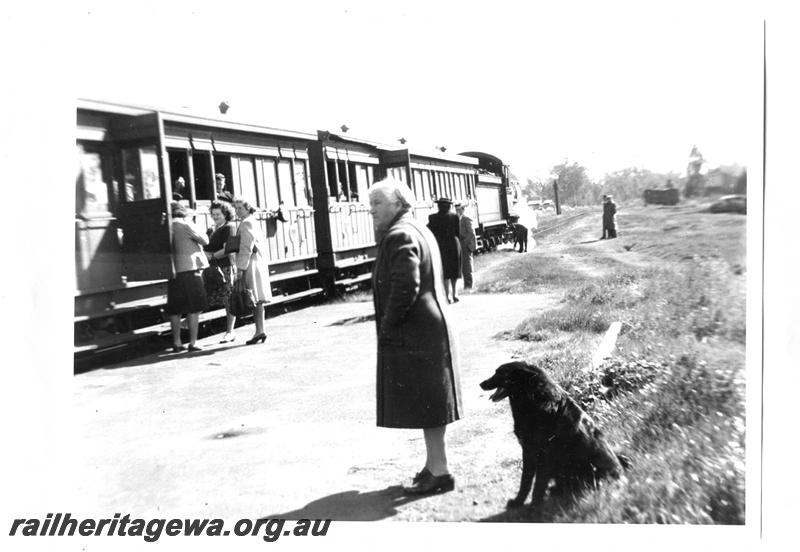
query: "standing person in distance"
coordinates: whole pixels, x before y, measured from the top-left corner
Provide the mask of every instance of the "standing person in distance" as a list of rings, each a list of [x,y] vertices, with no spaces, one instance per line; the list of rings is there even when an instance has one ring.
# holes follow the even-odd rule
[[[452,201],[448,198],[443,197],[436,200],[438,212],[433,214],[429,215],[428,227],[435,237],[440,251],[443,270],[443,275],[448,302],[454,303],[459,301],[457,294],[457,281],[461,276],[461,248],[459,238],[459,217],[451,211]]]
[[[236,317],[230,313],[229,304],[236,272],[235,257],[234,253],[225,254],[227,244],[230,237],[236,234],[236,229],[233,220],[235,213],[233,208],[229,203],[220,201],[213,201],[209,210],[214,226],[209,237],[209,244],[204,248],[211,267],[218,267],[222,272],[224,280],[219,286],[209,291],[208,300],[211,305],[217,305],[222,304],[226,310],[226,332],[220,343],[234,342],[235,336],[232,332],[235,325]]]
[[[369,192],[370,209],[376,229],[376,240],[379,245],[372,279],[378,339],[377,354],[377,425],[381,427],[422,429],[426,447],[426,461],[421,471],[414,476],[412,486],[404,489],[409,495],[452,491],[456,483],[448,468],[445,441],[446,426],[462,417],[457,351],[452,327],[448,321],[443,303],[446,297],[443,282],[441,260],[434,235],[410,214],[414,196],[404,183],[393,179],[387,179],[373,186]]]
[[[616,204],[614,203],[611,195],[603,195],[603,237],[600,239],[609,239],[617,237],[616,226]]]
[[[208,237],[186,219],[188,212],[186,208],[177,201],[172,201],[170,207],[172,222],[171,226],[172,236],[172,259],[176,276],[168,281],[166,311],[169,316],[173,343],[172,352],[186,351],[181,342],[180,327],[181,316],[186,314],[188,323],[190,352],[201,350],[196,344],[199,325],[199,314],[208,308],[202,273],[205,268],[209,266],[203,247],[208,244]]]
[[[474,253],[477,249],[477,241],[473,221],[466,213],[467,201],[463,201],[457,205],[456,210],[459,220],[459,237],[461,246],[462,264],[462,271],[464,283],[464,289],[471,289],[473,286],[473,257]]]
[[[269,269],[266,256],[267,248],[266,238],[260,229],[258,222],[253,215],[256,209],[247,201],[243,199],[235,199],[233,203],[237,215],[240,221],[237,235],[240,239],[239,250],[236,256],[236,282],[243,279],[245,287],[252,291],[256,305],[253,313],[256,330],[255,335],[245,343],[249,345],[265,342],[267,336],[264,330],[264,307],[271,297],[271,289],[269,279]]]

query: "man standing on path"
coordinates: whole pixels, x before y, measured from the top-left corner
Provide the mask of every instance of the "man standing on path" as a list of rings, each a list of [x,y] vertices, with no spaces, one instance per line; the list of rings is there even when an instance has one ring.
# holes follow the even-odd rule
[[[614,203],[611,195],[605,195],[603,205],[603,235],[601,239],[609,239],[617,237],[616,228],[616,204]]]
[[[472,220],[466,213],[467,202],[465,201],[458,204],[456,209],[459,220],[459,238],[461,242],[462,258],[462,274],[464,282],[464,289],[471,289],[473,286],[473,255],[477,248],[477,241]]]

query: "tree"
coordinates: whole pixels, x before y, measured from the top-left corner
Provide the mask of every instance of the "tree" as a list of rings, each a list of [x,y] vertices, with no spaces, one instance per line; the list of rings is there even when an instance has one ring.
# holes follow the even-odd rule
[[[583,200],[582,193],[584,189],[590,182],[584,167],[574,162],[570,164],[566,161],[553,167],[552,172],[557,178],[559,189],[559,199],[562,204],[566,204],[569,202],[576,205]]]
[[[533,180],[528,177],[525,186],[521,188],[526,200],[532,200],[538,198],[549,198],[545,189],[547,187],[542,182]],[[549,194],[552,195],[552,189]]]

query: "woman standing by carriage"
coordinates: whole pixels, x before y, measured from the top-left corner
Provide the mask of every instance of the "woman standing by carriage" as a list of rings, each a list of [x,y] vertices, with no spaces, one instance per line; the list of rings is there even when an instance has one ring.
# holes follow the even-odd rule
[[[242,281],[244,286],[252,293],[254,304],[253,313],[256,330],[255,335],[245,343],[250,345],[266,341],[266,334],[264,330],[264,307],[271,297],[271,289],[269,279],[269,269],[266,256],[267,248],[266,238],[261,230],[258,222],[253,215],[256,210],[246,199],[235,199],[233,203],[237,215],[240,220],[238,231],[239,241],[239,249],[236,255],[236,265],[237,269],[236,282]]]
[[[214,306],[223,305],[226,310],[226,332],[220,343],[228,343],[235,339],[233,332],[236,318],[230,311],[229,302],[235,278],[236,268],[234,262],[235,254],[226,252],[226,246],[231,236],[236,235],[236,230],[233,220],[235,213],[231,204],[223,201],[213,201],[209,209],[214,226],[209,237],[209,244],[205,247],[206,255],[211,266],[209,270],[214,274],[213,278],[207,278],[206,289],[209,305]]]

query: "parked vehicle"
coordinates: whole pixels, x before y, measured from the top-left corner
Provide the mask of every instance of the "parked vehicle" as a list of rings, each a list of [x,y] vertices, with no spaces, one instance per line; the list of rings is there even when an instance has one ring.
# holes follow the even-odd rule
[[[723,213],[728,212],[746,214],[747,210],[747,199],[745,195],[725,195],[713,202],[709,207],[709,211],[712,213]]]

